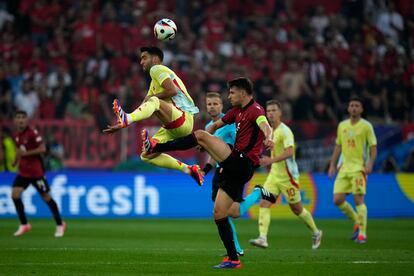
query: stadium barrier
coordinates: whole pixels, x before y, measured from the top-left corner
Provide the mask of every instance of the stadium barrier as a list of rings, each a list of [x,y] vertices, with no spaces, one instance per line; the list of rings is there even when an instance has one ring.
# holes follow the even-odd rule
[[[159,173],[117,173],[93,171],[69,171],[58,173],[48,173],[47,178],[52,190],[52,194],[62,212],[63,217],[89,217],[161,218],[208,218],[212,216],[211,187],[211,175],[207,176],[204,187],[200,187],[188,176],[178,173],[165,172]],[[371,174],[368,180],[366,201],[369,211],[369,218],[414,217],[414,174]],[[302,202],[313,213],[316,218],[342,218],[343,216],[332,202],[333,181],[324,174],[301,174]],[[10,197],[12,183],[16,174],[6,173],[0,173],[0,218],[15,217],[16,215],[13,203]],[[29,217],[50,217],[50,212],[33,187],[29,187],[23,195],[26,211]],[[277,205],[272,210],[272,216],[276,218],[294,218],[285,199],[280,197]],[[257,173],[252,180],[246,187],[245,193],[249,193],[256,184],[264,183],[267,174]],[[257,218],[258,207],[254,206],[245,217]]]

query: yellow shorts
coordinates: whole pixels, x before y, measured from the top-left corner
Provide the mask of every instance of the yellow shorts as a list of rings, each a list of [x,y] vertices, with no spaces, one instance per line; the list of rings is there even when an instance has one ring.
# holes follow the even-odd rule
[[[357,172],[343,172],[339,171],[334,184],[334,194],[340,193],[344,193],[346,194],[350,193],[354,194],[365,195],[366,193],[366,184],[367,182],[365,173],[361,171]]]
[[[279,196],[282,192],[285,197],[287,201],[291,204],[297,203],[301,201],[301,197],[299,187],[299,182],[292,179],[293,183],[290,180],[278,181],[274,175],[270,174],[267,177],[263,187],[272,193],[276,196]]]
[[[174,128],[168,128],[164,126],[159,129],[154,135],[152,138],[156,140],[160,143],[164,143],[175,139],[178,138],[186,136],[192,133],[194,122],[193,115],[189,113],[185,112],[184,113],[185,118],[183,123],[178,127]],[[174,106],[173,105],[172,112],[172,120],[173,122],[177,120],[183,115],[183,111],[180,110]]]

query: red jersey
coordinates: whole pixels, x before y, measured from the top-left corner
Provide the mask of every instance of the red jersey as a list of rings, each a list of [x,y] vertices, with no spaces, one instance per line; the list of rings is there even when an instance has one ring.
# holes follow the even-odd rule
[[[235,123],[236,127],[236,139],[233,151],[241,152],[248,157],[253,162],[254,166],[259,166],[259,159],[263,149],[264,135],[257,124],[256,121],[259,116],[265,116],[265,112],[262,106],[261,106],[252,99],[245,107],[234,107],[227,112],[221,120],[227,124]]]
[[[38,155],[34,155],[21,157],[19,161],[18,170],[18,175],[29,178],[39,178],[44,176],[44,169],[42,161],[40,154]],[[30,127],[27,127],[24,131],[17,133],[14,138],[15,139],[16,147],[24,151],[32,150],[36,148],[43,143],[43,139],[39,134],[37,130]]]

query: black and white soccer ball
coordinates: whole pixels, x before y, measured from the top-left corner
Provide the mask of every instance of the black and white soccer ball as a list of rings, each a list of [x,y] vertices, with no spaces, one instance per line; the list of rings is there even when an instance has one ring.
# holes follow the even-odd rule
[[[177,30],[176,24],[170,19],[168,19],[164,18],[155,23],[154,28],[154,34],[157,39],[164,41],[168,41],[174,39],[176,34]]]

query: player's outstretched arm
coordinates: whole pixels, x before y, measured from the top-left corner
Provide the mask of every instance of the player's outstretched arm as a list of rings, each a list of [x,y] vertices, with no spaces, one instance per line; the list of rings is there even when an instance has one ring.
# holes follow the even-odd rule
[[[292,146],[285,148],[283,153],[279,155],[272,158],[268,156],[262,156],[262,158],[260,160],[260,165],[263,166],[267,166],[273,163],[276,163],[285,160],[294,155],[294,150],[293,146]]]

